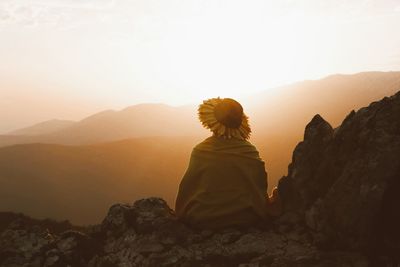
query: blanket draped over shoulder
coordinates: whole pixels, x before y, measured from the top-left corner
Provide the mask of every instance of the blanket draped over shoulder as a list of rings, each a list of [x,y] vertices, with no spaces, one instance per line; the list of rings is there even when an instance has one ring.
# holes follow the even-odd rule
[[[180,184],[176,202],[176,212],[179,218],[195,226],[203,228],[218,228],[239,225],[247,225],[259,222],[266,218],[267,184],[267,175],[264,162],[262,161],[256,148],[249,141],[234,139],[225,139],[213,136],[198,144],[193,150],[188,168]]]

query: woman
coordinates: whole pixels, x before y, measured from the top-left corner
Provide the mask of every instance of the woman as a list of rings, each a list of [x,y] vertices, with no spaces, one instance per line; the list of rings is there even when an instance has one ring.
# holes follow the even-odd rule
[[[228,98],[214,98],[204,101],[199,107],[199,118],[204,127],[209,129],[213,132],[212,136],[206,139],[195,147],[192,152],[189,166],[180,184],[175,209],[178,217],[191,225],[202,228],[217,228],[233,226],[246,226],[259,223],[271,215],[275,216],[279,214],[281,209],[278,194],[274,189],[273,198],[269,199],[267,193],[267,174],[265,170],[265,165],[254,145],[247,141],[251,132],[247,117],[244,113],[241,105],[235,100]]]

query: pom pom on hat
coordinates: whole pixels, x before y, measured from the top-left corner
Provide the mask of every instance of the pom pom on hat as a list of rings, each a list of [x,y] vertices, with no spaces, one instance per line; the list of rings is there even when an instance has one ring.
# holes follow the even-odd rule
[[[248,117],[244,114],[242,106],[236,101],[232,99],[228,98],[223,99],[219,98],[213,98],[206,100],[199,106],[198,111],[199,119],[202,124],[205,128],[209,129],[217,136],[227,138],[227,139],[234,138],[246,140],[249,139],[251,131],[248,120]]]

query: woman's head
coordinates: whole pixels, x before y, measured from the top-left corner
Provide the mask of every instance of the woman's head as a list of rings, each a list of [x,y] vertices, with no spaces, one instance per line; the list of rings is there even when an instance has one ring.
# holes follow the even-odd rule
[[[210,129],[216,136],[220,136],[228,139],[231,138],[243,139],[245,140],[249,139],[251,131],[248,121],[248,117],[244,113],[241,104],[233,99],[229,98],[214,98],[203,101],[203,104],[200,105],[198,110],[199,118],[204,127]]]

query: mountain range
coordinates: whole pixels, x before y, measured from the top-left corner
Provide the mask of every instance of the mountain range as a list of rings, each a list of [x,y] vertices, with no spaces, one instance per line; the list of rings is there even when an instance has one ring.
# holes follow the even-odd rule
[[[85,224],[97,222],[104,214],[104,208],[115,202],[122,202],[146,196],[156,195],[165,198],[172,206],[179,181],[185,170],[193,146],[207,136],[208,132],[202,128],[197,118],[196,106],[173,107],[162,104],[141,104],[118,111],[109,110],[98,113],[77,122],[55,120],[42,123],[0,136],[0,181],[3,186],[0,189],[0,210],[22,212],[37,217],[50,217],[58,219],[69,219],[76,224]],[[320,80],[304,81],[266,91],[241,100],[246,112],[249,116],[253,131],[251,140],[258,148],[262,157],[266,162],[270,188],[277,184],[277,180],[286,173],[293,149],[302,138],[304,126],[317,112],[335,127],[340,124],[348,113],[400,90],[400,72],[366,72],[352,75],[332,75]]]

